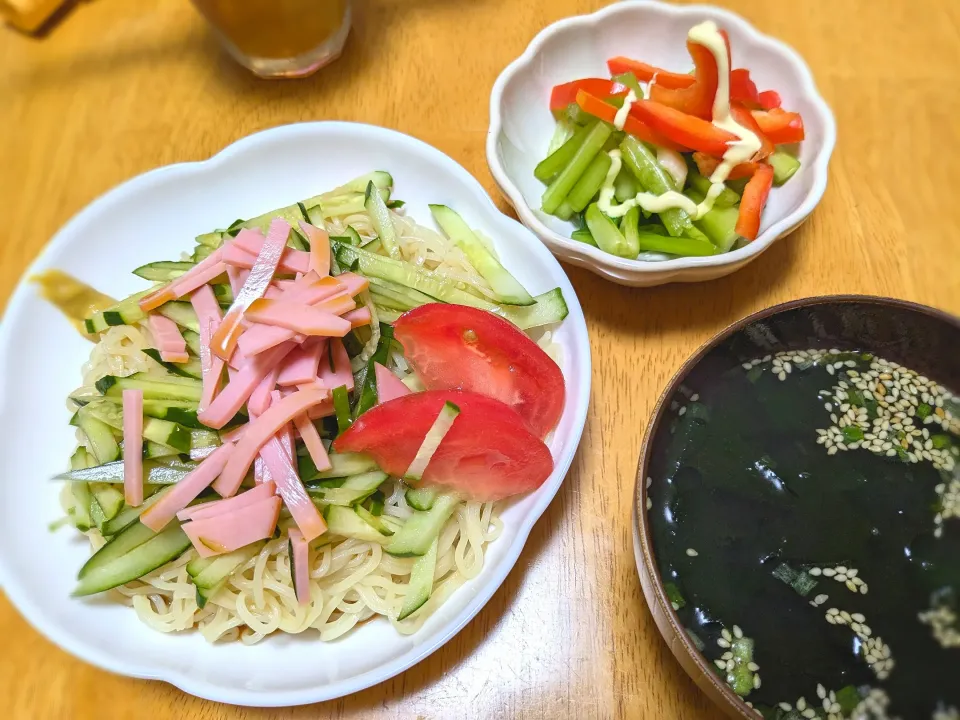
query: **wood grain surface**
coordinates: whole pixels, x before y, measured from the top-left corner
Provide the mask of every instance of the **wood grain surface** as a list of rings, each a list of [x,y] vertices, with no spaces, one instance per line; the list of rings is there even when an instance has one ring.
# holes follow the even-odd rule
[[[684,358],[719,329],[750,312],[790,298],[833,292],[888,294],[960,312],[960,163],[955,155],[960,139],[960,4],[953,0],[837,0],[795,3],[760,0],[722,0],[764,32],[781,38],[804,55],[837,118],[839,137],[826,196],[808,223],[744,270],[716,282],[645,289],[620,288],[580,269],[567,268],[588,319],[594,363],[592,407],[579,453],[560,493],[535,528],[517,566],[486,608],[452,641],[414,669],[355,696],[306,708],[271,710],[233,708],[192,698],[167,684],[119,678],[83,664],[39,636],[0,593],[0,716],[21,719],[400,718],[720,718],[669,654],[644,605],[631,548],[631,496],[640,441],[657,395]],[[57,228],[98,195],[138,173],[173,162],[203,159],[248,133],[285,123],[322,119],[356,120],[396,128],[437,146],[472,171],[504,209],[484,160],[489,90],[498,73],[549,22],[603,5],[592,0],[356,0],[354,30],[340,61],[306,81],[269,82],[255,79],[229,60],[186,0],[99,0],[81,5],[46,37],[37,41],[0,28],[0,301],[5,302],[22,272]]]

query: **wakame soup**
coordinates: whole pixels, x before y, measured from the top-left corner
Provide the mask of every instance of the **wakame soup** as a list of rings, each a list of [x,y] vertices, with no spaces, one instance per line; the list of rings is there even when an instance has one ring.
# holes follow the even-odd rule
[[[665,592],[692,641],[720,679],[766,719],[824,718],[960,720],[960,404],[949,390],[917,372],[869,352],[832,350],[786,350],[741,363],[724,353],[709,353],[679,388],[659,426],[647,480],[647,509],[654,549]]]

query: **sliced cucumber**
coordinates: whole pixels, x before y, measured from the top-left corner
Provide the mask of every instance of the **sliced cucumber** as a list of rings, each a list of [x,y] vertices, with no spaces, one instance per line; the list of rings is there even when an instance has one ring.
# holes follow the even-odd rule
[[[382,536],[392,536],[395,532],[384,523],[382,518],[374,515],[368,510],[361,505],[356,505],[354,509],[358,516],[367,523],[376,529]]]
[[[159,351],[152,348],[147,348],[142,351],[156,362],[175,375],[197,379],[202,379],[202,369],[200,360],[195,357],[189,360],[185,363],[176,363],[164,361]]]
[[[214,253],[214,248],[202,244],[198,244],[192,254],[191,259],[194,263],[200,263]]]
[[[425,554],[417,559],[413,566],[406,596],[397,619],[399,621],[405,619],[425,604],[430,597],[432,592],[437,563],[438,547],[438,538],[434,538]]]
[[[344,237],[346,237],[352,245],[356,246],[360,246],[364,243],[358,231],[352,226],[347,226]]]
[[[215,431],[207,429],[195,429],[190,431],[190,447],[189,451],[193,460],[201,457],[205,457],[214,449],[218,447],[222,444],[219,434]]]
[[[359,475],[348,477],[340,487],[334,488],[323,488],[321,496],[322,501],[332,505],[349,506],[363,501],[377,489],[387,478],[387,474],[378,470]]]
[[[191,436],[190,431],[175,423],[148,416],[143,423],[143,437],[147,440],[165,445],[183,453],[189,452],[191,448]],[[122,431],[123,423],[122,408],[113,402],[100,401],[90,403],[78,411],[82,417],[86,414],[116,431]]]
[[[795,174],[799,169],[801,165],[800,161],[796,158],[783,150],[778,150],[768,157],[769,164],[773,167],[774,175],[773,181],[775,186],[781,186]]]
[[[349,193],[365,192],[369,183],[373,183],[379,190],[389,190],[393,185],[393,178],[391,174],[385,171],[373,171],[352,180],[327,194],[330,198],[336,196]],[[318,202],[320,196],[315,198]],[[311,201],[304,201],[307,204]]]
[[[167,489],[166,487],[155,492],[157,486],[146,486],[144,492],[151,493],[141,505],[136,507],[126,506],[113,518],[105,523],[101,531],[104,536],[115,535],[135,523],[143,512],[161,499],[164,495]]]
[[[88,484],[84,483],[75,483],[71,488],[73,499],[70,515],[73,523],[78,530],[85,532],[91,529],[94,525],[94,519],[91,517],[90,512],[92,497]]]
[[[123,507],[124,503],[124,495],[116,488],[108,484],[100,483],[91,483],[90,489],[94,502],[97,506],[102,514],[103,520],[97,523],[98,528],[102,531],[105,523],[117,516]]]
[[[534,300],[521,284],[509,273],[486,247],[457,213],[445,205],[429,205],[433,216],[444,232],[467,256],[473,266],[489,284],[500,302],[507,304],[526,306],[534,304]]]
[[[510,307],[492,311],[510,321],[523,330],[546,325],[557,323],[565,319],[569,312],[561,290],[559,287],[534,297],[535,304],[527,307]]]
[[[330,453],[329,458],[332,467],[328,470],[316,472],[312,477],[303,480],[317,480],[347,477],[364,474],[378,468],[372,457],[362,453]]]
[[[416,482],[420,481],[426,468],[443,439],[460,413],[459,407],[447,400],[434,422],[428,431],[410,466],[403,476],[405,480]]]
[[[73,469],[53,477],[54,481],[119,484],[123,483],[123,460],[117,460],[106,464],[89,466]],[[169,485],[177,483],[198,466],[194,463],[185,463],[178,460],[167,464],[153,463],[147,462],[144,467],[144,483],[155,485]]]
[[[176,323],[177,325],[197,333],[200,332],[199,321],[195,311],[190,303],[174,301],[168,302],[158,308],[157,312]]]
[[[78,411],[78,425],[88,441],[88,449],[92,453],[98,464],[102,464],[116,460],[120,457],[120,449],[111,427],[88,412],[86,406]]]
[[[181,455],[178,451],[165,445],[150,441],[144,442],[143,459],[149,459],[166,460]]]
[[[460,501],[457,496],[450,494],[442,494],[437,497],[430,510],[424,512],[416,511],[393,537],[390,543],[385,547],[385,551],[396,556],[421,556],[427,553],[431,544],[439,535],[444,525],[455,510]]]
[[[82,445],[75,450],[70,459],[71,472],[83,470],[97,465],[96,459]]]
[[[191,546],[191,541],[178,524],[172,524],[159,533],[154,533],[140,523],[130,526],[110,541],[88,561],[81,573],[77,588],[73,592],[73,596],[83,596],[105,591],[139,578],[178,557]],[[118,554],[120,548],[126,548],[124,552]],[[132,540],[123,542],[129,536]],[[144,535],[143,529],[150,535]]]
[[[324,516],[328,527],[328,532],[335,535],[366,541],[382,543],[390,539],[381,533],[374,527],[361,518],[353,508],[339,505],[328,505],[324,512]]]
[[[85,329],[90,335],[104,332],[112,326],[133,324],[146,318],[146,314],[139,308],[139,300],[153,290],[148,290],[133,295],[102,311],[96,312],[85,320]]]
[[[181,333],[186,343],[188,349],[194,356],[199,357],[201,356],[201,339],[199,333],[192,331],[193,330],[182,329]]]
[[[431,509],[439,493],[437,490],[426,488],[411,488],[406,491],[405,496],[408,505],[416,510],[427,511]]]
[[[188,262],[182,262],[160,261],[146,264],[139,267],[133,271],[133,274],[150,281],[159,282],[168,282],[182,275],[194,267],[196,263]]]
[[[97,381],[96,388],[101,394],[120,398],[124,389],[142,389],[145,399],[174,400],[200,402],[202,390],[202,384],[194,379],[172,377],[161,380],[151,377],[144,373],[137,373],[126,377],[106,376]]]
[[[371,181],[366,188],[364,196],[364,203],[367,211],[371,217],[371,221],[384,248],[391,257],[399,257],[399,250],[396,238],[396,234],[388,208],[373,182]]]
[[[230,576],[252,558],[258,554],[263,546],[264,542],[257,542],[232,552],[212,558],[196,558],[187,563],[187,571],[197,588],[197,602],[199,607],[203,608],[208,600],[214,596],[226,583]]]

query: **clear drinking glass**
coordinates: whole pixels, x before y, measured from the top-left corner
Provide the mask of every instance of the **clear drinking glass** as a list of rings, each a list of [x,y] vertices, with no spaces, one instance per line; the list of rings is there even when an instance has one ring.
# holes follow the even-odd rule
[[[210,23],[228,51],[237,61],[260,77],[268,78],[303,77],[330,63],[340,55],[350,29],[350,0],[191,0]]]

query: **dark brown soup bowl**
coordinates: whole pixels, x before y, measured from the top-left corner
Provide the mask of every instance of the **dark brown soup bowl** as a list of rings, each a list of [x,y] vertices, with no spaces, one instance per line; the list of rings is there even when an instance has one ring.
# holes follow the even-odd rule
[[[757,715],[714,672],[708,659],[699,652],[683,627],[666,594],[656,558],[651,524],[647,512],[647,482],[655,449],[666,440],[668,424],[665,419],[684,382],[711,360],[744,362],[781,351],[816,348],[866,351],[901,364],[927,376],[948,388],[960,388],[960,319],[936,309],[904,301],[880,297],[847,295],[843,296],[825,296],[792,301],[758,312],[731,325],[704,345],[680,368],[659,399],[646,432],[640,456],[634,502],[634,546],[637,566],[645,596],[659,630],[683,668],[706,694],[730,716],[756,719]]]

